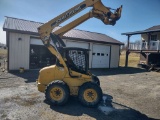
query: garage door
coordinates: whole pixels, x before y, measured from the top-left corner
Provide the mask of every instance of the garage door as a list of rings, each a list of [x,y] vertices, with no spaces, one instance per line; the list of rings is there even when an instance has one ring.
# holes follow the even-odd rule
[[[103,45],[93,44],[92,60],[92,68],[109,68],[109,64],[110,52],[110,46]]]
[[[42,42],[42,40],[37,38],[31,38],[30,43],[30,44],[35,45],[44,45]]]
[[[87,43],[77,42],[73,42],[67,41],[66,46],[69,47],[75,47],[88,49],[89,48],[89,44]]]
[[[31,38],[30,43],[30,69],[38,69],[48,66],[55,64],[56,59],[54,55],[45,47],[40,39],[35,38]]]

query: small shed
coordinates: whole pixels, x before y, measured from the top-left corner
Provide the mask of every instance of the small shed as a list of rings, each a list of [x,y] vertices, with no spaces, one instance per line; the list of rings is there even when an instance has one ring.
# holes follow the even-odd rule
[[[45,47],[40,39],[37,29],[37,28],[43,24],[43,23],[27,20],[10,17],[6,17],[6,19],[4,23],[3,30],[6,31],[6,41],[8,49],[8,70],[17,70],[21,67],[23,67],[26,69],[37,69],[41,68],[45,66],[51,65],[55,63],[55,56],[52,55],[49,50]],[[62,38],[66,45],[66,46],[71,47],[77,47],[90,49],[89,58],[89,68],[115,68],[119,66],[120,50],[120,46],[124,44],[123,43],[119,41],[104,34],[86,31],[76,29],[72,29],[63,36]],[[58,29],[59,27],[55,28]]]

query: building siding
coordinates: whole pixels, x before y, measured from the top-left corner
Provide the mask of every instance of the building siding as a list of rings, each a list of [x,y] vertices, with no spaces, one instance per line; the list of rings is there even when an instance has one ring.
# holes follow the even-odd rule
[[[142,42],[143,40],[147,40],[148,42],[148,35],[146,34],[142,34],[141,37]]]
[[[118,45],[111,45],[111,53],[110,57],[111,55],[110,62],[110,68],[117,68],[119,66],[120,52],[120,46]]]
[[[17,70],[21,67],[24,67],[24,69],[29,69],[29,57],[30,41],[30,35],[15,33],[10,33],[9,36],[10,40],[9,38],[9,49],[10,47],[9,52],[9,70]],[[17,40],[20,38],[21,38],[21,40]]]
[[[148,35],[146,34],[141,34],[141,39],[144,40],[148,41]],[[156,32],[150,35],[157,35],[157,40],[160,40],[160,32]]]
[[[24,67],[25,69],[29,69],[30,55],[30,39],[31,39],[30,35],[26,34],[14,33],[10,33],[9,36],[9,66],[9,70],[18,70],[20,67]],[[119,51],[120,47],[119,45],[115,45],[105,44],[111,46],[110,63],[110,68],[115,68],[119,66]],[[89,44],[89,50],[90,48],[89,57],[89,68],[91,68],[92,64],[92,57],[93,47],[93,43],[91,42],[83,42],[81,43],[85,43]],[[64,39],[63,39],[65,43],[68,41],[72,41],[74,40]],[[21,38],[21,40],[17,40],[20,38]]]

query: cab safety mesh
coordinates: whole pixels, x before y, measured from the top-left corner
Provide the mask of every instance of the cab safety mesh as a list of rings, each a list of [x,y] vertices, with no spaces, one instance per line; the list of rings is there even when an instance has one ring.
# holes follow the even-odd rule
[[[85,65],[86,65],[85,55],[84,51],[76,50],[70,50],[69,52],[69,56],[72,60],[74,64],[79,70],[84,71],[85,71],[86,67]]]

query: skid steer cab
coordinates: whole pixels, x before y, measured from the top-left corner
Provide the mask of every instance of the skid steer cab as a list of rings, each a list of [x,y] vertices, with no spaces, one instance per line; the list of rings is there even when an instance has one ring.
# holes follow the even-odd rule
[[[99,79],[88,71],[89,61],[89,49],[78,48],[74,47],[65,47],[65,45],[61,38],[57,35],[51,34],[50,40],[52,41],[50,45],[47,46],[53,54],[55,54],[57,58],[56,64],[48,67],[42,68],[39,73],[39,76],[37,81],[38,85],[38,90],[45,93],[46,98],[51,104],[56,105],[63,105],[67,102],[70,95],[72,95],[77,96],[80,102],[84,105],[90,107],[94,107],[101,101],[102,97],[102,91],[100,87],[100,84]]]

